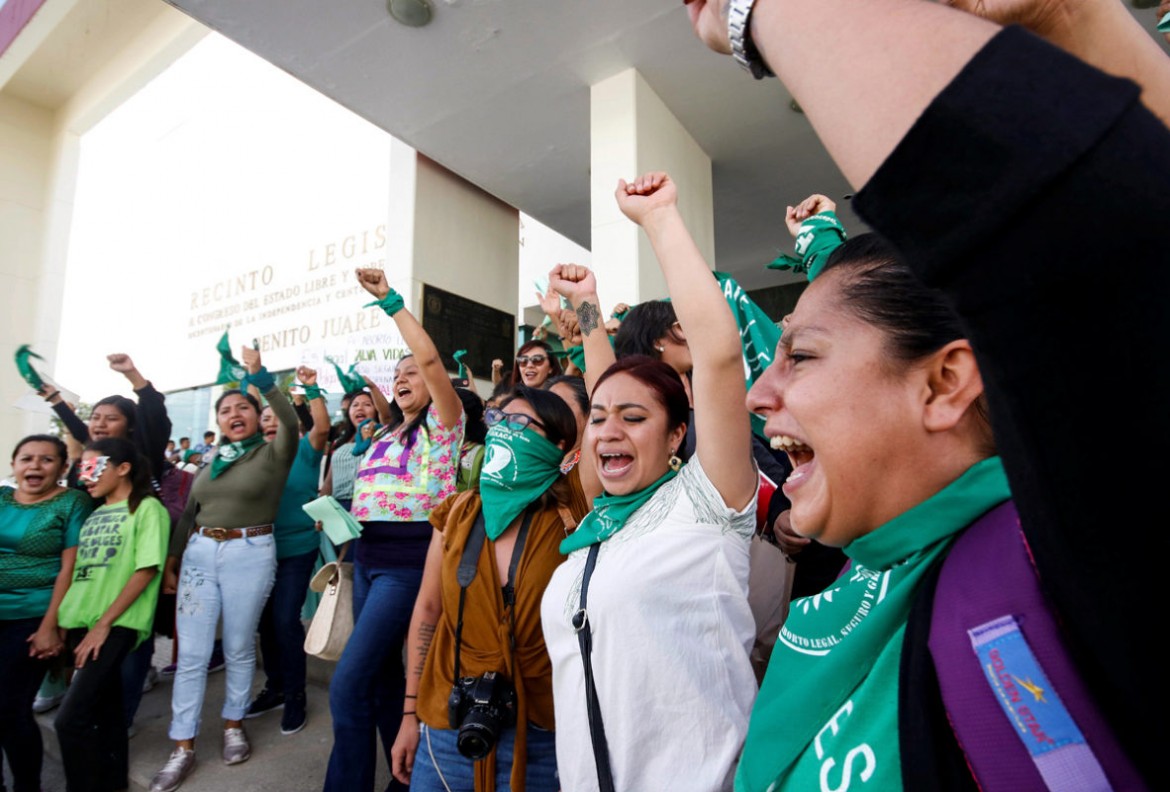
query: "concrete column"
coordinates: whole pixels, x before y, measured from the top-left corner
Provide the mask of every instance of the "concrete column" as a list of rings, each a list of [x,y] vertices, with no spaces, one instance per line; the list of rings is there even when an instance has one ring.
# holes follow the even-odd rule
[[[680,210],[707,263],[714,267],[714,234],[711,166],[710,159],[636,70],[629,69],[591,87],[591,162],[592,260],[598,279],[602,309],[607,313],[615,302],[635,303],[667,296],[665,284],[652,250],[643,233],[618,210],[614,194],[619,177],[628,181],[647,171],[665,170],[678,185]]]

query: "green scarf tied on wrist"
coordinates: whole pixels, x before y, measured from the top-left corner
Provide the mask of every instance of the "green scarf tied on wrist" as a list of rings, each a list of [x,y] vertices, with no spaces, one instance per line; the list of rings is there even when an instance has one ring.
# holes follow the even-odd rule
[[[246,394],[249,386],[253,386],[257,388],[261,394],[266,393],[273,389],[276,385],[274,377],[262,365],[255,374],[251,374],[245,373],[239,382],[239,391]]]
[[[390,289],[386,295],[382,298],[366,304],[362,307],[380,307],[387,315],[392,317],[399,311],[405,309],[405,304],[404,300],[394,289]]]
[[[785,254],[779,256],[765,267],[772,269],[790,269],[796,273],[806,273],[810,282],[818,276],[823,269],[831,253],[847,239],[846,229],[833,212],[825,211],[808,218],[801,225],[795,244],[796,257]]]
[[[494,541],[503,533],[511,522],[550,487],[560,475],[559,467],[565,452],[530,426],[517,433],[498,423],[487,432],[485,456],[480,476],[480,489],[487,536]]]
[[[653,496],[659,488],[677,476],[679,472],[669,469],[666,474],[642,490],[624,495],[614,496],[604,493],[593,500],[593,508],[581,522],[577,529],[560,544],[560,553],[567,555],[574,551],[594,544],[603,542],[617,533],[625,526],[631,516]]]
[[[30,363],[30,358],[41,360],[45,359],[31,350],[30,345],[25,344],[20,346],[15,354],[15,363],[21,377],[35,390],[39,391],[44,385],[44,381]]]
[[[312,400],[320,398],[324,395],[325,391],[316,384],[308,385],[301,384],[302,386],[306,400]]]
[[[465,365],[462,361],[469,351],[465,349],[460,349],[453,354],[453,358],[458,365],[458,377],[462,379],[468,379],[467,369]]]
[[[258,432],[243,440],[218,446],[210,467],[210,474],[212,479],[216,478],[253,449],[266,443],[262,433]]]

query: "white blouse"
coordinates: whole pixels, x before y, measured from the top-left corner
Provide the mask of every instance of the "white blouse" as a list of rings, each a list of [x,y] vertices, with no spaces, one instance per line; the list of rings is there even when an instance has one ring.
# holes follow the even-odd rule
[[[676,478],[661,487],[600,550],[588,592],[588,612],[593,631],[592,663],[616,790],[730,790],[757,688],[749,657],[756,631],[747,598],[750,540],[755,528],[756,497],[740,512],[729,509],[694,457]],[[582,660],[571,617],[579,608],[580,588],[588,547],[573,552],[555,572],[542,600],[542,624],[553,669],[558,774],[565,792],[599,789],[588,723]]]

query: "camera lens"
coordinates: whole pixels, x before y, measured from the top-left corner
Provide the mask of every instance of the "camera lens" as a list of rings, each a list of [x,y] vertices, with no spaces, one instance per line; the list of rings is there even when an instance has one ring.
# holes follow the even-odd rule
[[[481,724],[471,723],[463,726],[460,730],[457,737],[457,750],[465,757],[476,761],[481,760],[488,756],[495,744],[496,734]]]

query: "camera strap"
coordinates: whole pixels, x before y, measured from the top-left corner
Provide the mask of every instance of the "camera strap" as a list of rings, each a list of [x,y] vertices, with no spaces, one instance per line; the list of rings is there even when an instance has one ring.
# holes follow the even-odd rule
[[[595,567],[601,544],[596,542],[590,547],[582,577],[579,609],[573,616],[572,623],[578,637],[583,665],[587,710],[590,733],[598,776],[600,792],[614,792],[614,786],[606,736],[591,663],[592,643],[592,633],[587,611],[587,597],[590,580]]]
[[[485,520],[481,506],[465,544],[456,575],[460,590],[455,637],[454,680],[457,685],[460,678],[460,651],[464,609],[467,590],[477,575],[479,559],[486,537]],[[513,606],[515,597],[515,581],[518,564],[524,549],[534,510],[531,504],[525,511],[516,539],[509,566],[508,579],[504,587],[504,598],[507,606]]]

